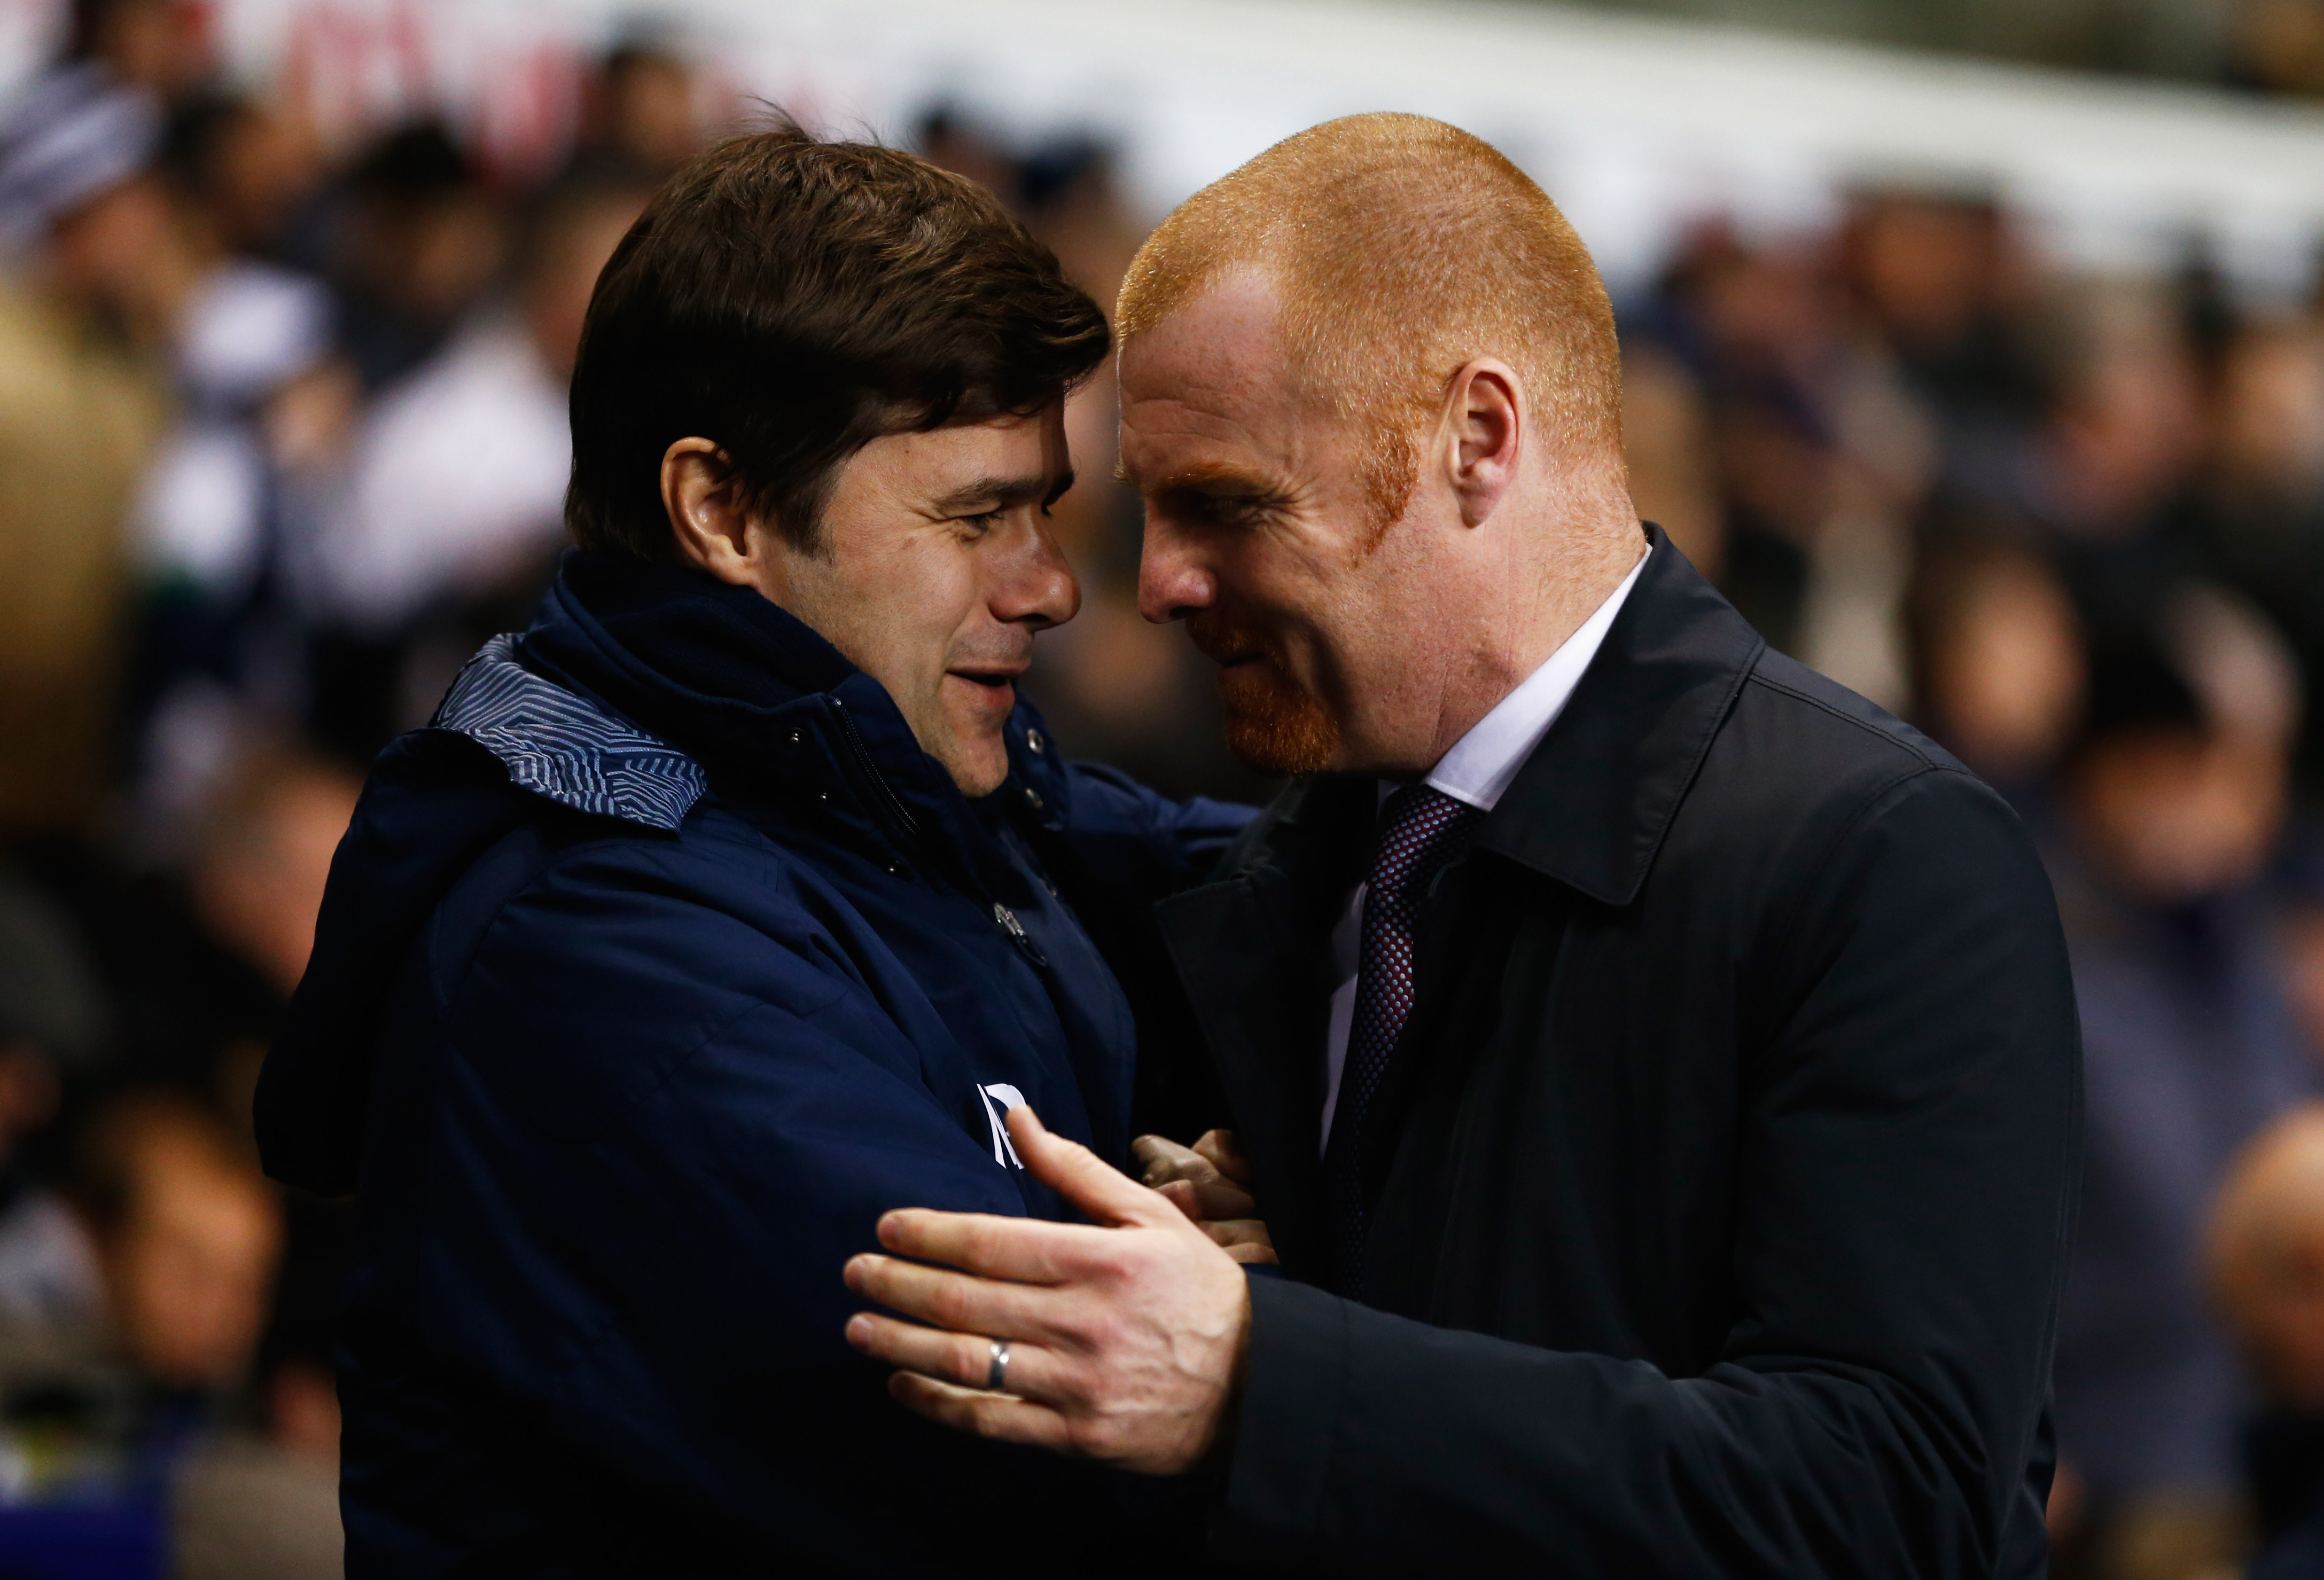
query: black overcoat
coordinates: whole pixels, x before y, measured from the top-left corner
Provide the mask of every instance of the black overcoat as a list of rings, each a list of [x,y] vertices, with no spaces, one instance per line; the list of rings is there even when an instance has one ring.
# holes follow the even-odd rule
[[[1252,1280],[1253,1327],[1216,1529],[1225,1555],[1287,1570],[1527,1572],[1569,1575],[2035,1575],[2046,1567],[2043,1512],[2052,1461],[2045,1396],[2074,1194],[2080,1094],[2077,1021],[2063,942],[2043,867],[2009,807],[1937,746],[1854,694],[1772,651],[1657,531],[1650,561],[1572,698],[1436,894],[1416,951],[1416,1000],[1361,1138],[1371,1222],[1366,1306],[1325,1293],[1319,1130],[1332,929],[1368,863],[1377,793],[1369,778],[1296,782],[1232,851],[1219,880],[1163,903],[1161,923],[1221,1079],[1289,1277]]]

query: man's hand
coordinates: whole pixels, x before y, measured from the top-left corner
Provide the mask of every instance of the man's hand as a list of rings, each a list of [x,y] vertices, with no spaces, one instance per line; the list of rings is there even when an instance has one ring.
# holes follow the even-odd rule
[[[846,1283],[860,1295],[932,1325],[927,1327],[868,1312],[850,1318],[846,1337],[858,1350],[899,1366],[890,1392],[910,1409],[958,1429],[1100,1459],[1153,1474],[1189,1470],[1213,1445],[1240,1375],[1250,1317],[1245,1277],[1234,1260],[1174,1204],[1111,1168],[1084,1147],[1047,1133],[1028,1106],[1019,1106],[1007,1117],[1019,1154],[1029,1171],[1104,1227],[908,1208],[886,1213],[877,1229],[881,1245],[912,1262],[866,1253],[847,1263]],[[1004,1392],[984,1392],[995,1339],[1009,1342]]]
[[[1153,1134],[1132,1142],[1132,1153],[1143,1167],[1143,1183],[1159,1191],[1239,1262],[1273,1263],[1278,1261],[1250,1188],[1250,1166],[1237,1150],[1231,1131],[1214,1129],[1203,1135],[1191,1149]]]

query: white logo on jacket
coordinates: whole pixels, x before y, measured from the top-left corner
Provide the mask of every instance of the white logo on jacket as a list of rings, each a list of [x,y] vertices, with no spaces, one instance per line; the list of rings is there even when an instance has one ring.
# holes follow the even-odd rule
[[[976,1089],[983,1102],[991,1126],[993,1153],[996,1163],[1022,1170],[1023,1166],[1006,1127],[1005,1116],[1009,1110],[1027,1101],[1018,1088],[1007,1083],[994,1083],[990,1085],[979,1085]]]

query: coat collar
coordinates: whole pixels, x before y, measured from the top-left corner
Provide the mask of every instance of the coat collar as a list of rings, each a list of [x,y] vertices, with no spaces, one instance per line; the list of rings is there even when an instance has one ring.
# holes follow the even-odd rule
[[[1602,903],[1621,906],[1635,897],[1720,724],[1766,644],[1654,524],[1646,524],[1650,552],[1639,579],[1560,717],[1535,748],[1480,831],[1475,845],[1552,877]],[[1296,779],[1242,835],[1221,863],[1222,879],[1272,869],[1303,890],[1315,889],[1335,902],[1363,877],[1377,808],[1378,781],[1367,775],[1333,775]]]
[[[1651,551],[1640,578],[1563,714],[1537,745],[1479,834],[1475,848],[1506,857],[1610,906],[1634,900],[1717,730],[1766,643],[1655,526],[1647,525]]]

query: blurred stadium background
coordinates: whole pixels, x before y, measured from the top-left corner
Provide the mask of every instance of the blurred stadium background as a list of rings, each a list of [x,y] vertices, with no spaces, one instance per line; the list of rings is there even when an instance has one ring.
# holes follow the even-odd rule
[[[304,1576],[338,1574],[328,1318],[337,1208],[273,1192],[252,1165],[247,1095],[274,1015],[303,966],[325,868],[370,754],[419,721],[482,638],[521,624],[560,549],[565,373],[595,272],[656,182],[690,152],[772,105],[818,128],[908,145],[1001,192],[1104,303],[1139,239],[1170,205],[1281,136],[1332,115],[1388,107],[1439,115],[1494,141],[1564,205],[1605,271],[1625,335],[1628,438],[1637,500],[1777,645],[1915,721],[2010,795],[2048,850],[2074,947],[2088,1043],[2090,1157],[2058,1370],[2060,1574],[2112,1580],[2300,1573],[2324,1476],[2324,0],[1677,0],[1599,7],[1375,1],[684,0],[0,0],[0,1576]],[[1179,791],[1266,795],[1219,747],[1208,677],[1179,637],[1136,617],[1137,510],[1109,481],[1113,397],[1102,378],[1070,412],[1081,482],[1057,516],[1088,594],[1080,620],[1043,639],[1033,690],[1068,746]]]

